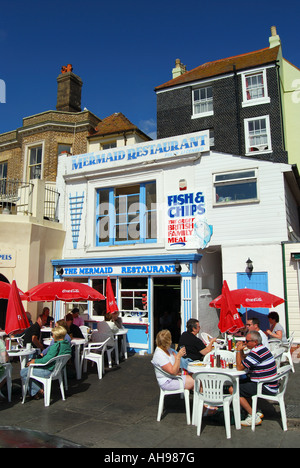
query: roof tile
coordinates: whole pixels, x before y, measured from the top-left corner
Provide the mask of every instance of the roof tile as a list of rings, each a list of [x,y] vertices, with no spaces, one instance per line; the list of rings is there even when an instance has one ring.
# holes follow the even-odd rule
[[[227,58],[205,63],[163,84],[156,87],[155,91],[174,86],[220,75],[232,72],[235,66],[236,70],[241,70],[277,61],[277,59],[280,46],[272,48],[267,48],[252,52]]]

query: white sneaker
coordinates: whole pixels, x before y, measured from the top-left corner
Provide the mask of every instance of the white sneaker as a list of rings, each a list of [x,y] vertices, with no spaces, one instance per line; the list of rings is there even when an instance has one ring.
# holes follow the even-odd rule
[[[246,420],[241,421],[241,425],[251,427],[252,423],[252,415],[248,414],[248,416],[244,419]],[[261,425],[262,421],[257,412],[256,414],[255,423],[256,427],[257,425]]]

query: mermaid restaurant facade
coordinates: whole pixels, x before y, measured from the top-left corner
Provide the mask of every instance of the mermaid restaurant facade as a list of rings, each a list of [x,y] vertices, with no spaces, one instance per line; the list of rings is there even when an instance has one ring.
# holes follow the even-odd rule
[[[210,300],[219,294],[222,280],[227,278],[231,287],[235,287],[240,258],[257,255],[256,268],[261,258],[259,251],[262,247],[265,255],[261,265],[263,271],[270,271],[269,284],[276,282],[278,296],[283,291],[283,285],[272,276],[272,267],[279,260],[283,229],[279,225],[282,216],[273,216],[270,207],[274,202],[264,192],[264,181],[270,178],[281,179],[280,189],[285,190],[282,174],[291,172],[291,166],[209,151],[209,130],[200,132],[75,156],[60,155],[58,165],[57,188],[61,194],[59,212],[59,218],[66,230],[66,237],[62,258],[53,260],[54,277],[75,281],[86,282],[105,294],[106,278],[110,277],[125,327],[129,330],[127,338],[130,348],[142,352],[153,352],[156,332],[162,328],[170,328],[175,343],[190,317],[198,318],[203,329],[212,334],[217,333],[218,314],[208,306]],[[88,315],[89,320],[102,321],[106,303],[100,301],[81,305]],[[264,224],[257,233],[249,228],[254,218]],[[272,231],[271,242],[266,236]],[[230,276],[225,278],[223,270]]]

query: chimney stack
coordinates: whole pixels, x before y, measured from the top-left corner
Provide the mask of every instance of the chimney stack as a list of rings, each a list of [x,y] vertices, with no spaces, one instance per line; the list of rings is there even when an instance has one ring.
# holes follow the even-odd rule
[[[186,72],[186,66],[182,64],[180,59],[176,59],[175,64],[175,68],[172,69],[172,75],[173,79],[179,76],[180,76]]]
[[[61,74],[57,78],[58,87],[57,92],[57,101],[56,110],[60,111],[73,112],[81,112],[81,90],[83,82],[80,77],[73,73],[72,65],[68,64],[67,66],[63,66],[61,70]]]
[[[271,48],[276,47],[280,45],[281,45],[280,37],[277,34],[276,26],[271,26],[271,37],[269,37],[269,47]]]

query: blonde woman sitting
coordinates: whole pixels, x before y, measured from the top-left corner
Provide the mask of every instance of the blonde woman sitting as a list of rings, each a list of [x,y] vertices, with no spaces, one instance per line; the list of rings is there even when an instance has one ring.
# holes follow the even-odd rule
[[[157,347],[153,356],[152,363],[156,366],[160,367],[166,372],[174,376],[174,378],[166,376],[159,371],[159,369],[155,368],[156,377],[159,385],[163,390],[176,390],[180,388],[179,380],[175,376],[180,376],[184,383],[184,388],[190,390],[194,389],[194,379],[189,375],[182,375],[180,371],[180,359],[187,353],[184,347],[180,349],[177,354],[171,347],[172,341],[170,330],[162,330],[157,334],[156,341]]]

